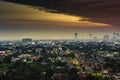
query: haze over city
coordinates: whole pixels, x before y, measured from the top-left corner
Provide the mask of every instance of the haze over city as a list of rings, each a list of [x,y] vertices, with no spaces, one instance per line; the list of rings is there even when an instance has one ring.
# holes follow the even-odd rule
[[[51,1],[51,3],[55,4],[50,7],[46,5],[50,5],[50,2],[46,0],[44,2],[44,6],[40,1],[39,6],[37,4],[33,4],[30,2],[19,1],[11,0],[3,0],[1,1],[0,2],[0,40],[21,39],[27,37],[29,37],[35,39],[74,39],[74,33],[77,32],[80,39],[84,39],[89,38],[89,34],[93,34],[94,36],[98,36],[102,39],[103,35],[107,34],[111,36],[115,32],[119,32],[119,14],[118,16],[119,10],[119,6],[117,2],[119,2],[119,0],[115,0],[114,3],[111,3],[112,0],[106,0],[100,1],[102,0],[94,1],[95,0],[91,1],[87,0],[88,1],[81,1],[77,0],[73,1],[71,0],[68,2],[65,0],[62,1],[64,2],[54,1],[56,2]],[[75,5],[79,4],[82,6],[77,6]],[[115,14],[111,14],[113,13],[114,10],[115,12]],[[84,6],[81,4],[85,4]],[[10,2],[5,2],[8,1]],[[112,4],[107,4],[110,3]]]

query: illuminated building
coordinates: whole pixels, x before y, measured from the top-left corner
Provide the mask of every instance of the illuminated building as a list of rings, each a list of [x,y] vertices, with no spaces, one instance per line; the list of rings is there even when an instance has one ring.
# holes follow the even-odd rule
[[[25,44],[29,44],[32,43],[32,39],[30,38],[25,38],[21,41]]]

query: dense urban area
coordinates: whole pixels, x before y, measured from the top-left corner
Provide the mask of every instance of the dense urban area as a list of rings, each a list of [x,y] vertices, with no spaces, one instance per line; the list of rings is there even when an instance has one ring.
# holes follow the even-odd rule
[[[0,80],[120,80],[120,40],[114,37],[113,39],[115,40],[110,40],[108,35],[104,35],[104,39],[100,40],[96,38],[88,40],[78,40],[77,37],[77,33],[75,33],[75,39],[73,40],[33,40],[30,38],[26,38],[22,40],[10,41],[0,41]]]

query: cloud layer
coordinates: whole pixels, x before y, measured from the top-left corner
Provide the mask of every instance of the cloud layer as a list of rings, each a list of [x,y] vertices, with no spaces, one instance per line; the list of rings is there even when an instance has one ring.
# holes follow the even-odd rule
[[[111,24],[116,26],[119,27],[118,25],[120,25],[119,20],[120,22],[120,4],[119,6],[120,0],[4,0],[7,1],[19,3],[31,5],[39,7],[44,7],[42,8],[48,9],[57,10],[54,12],[63,13],[79,16],[82,16],[90,19],[90,21],[99,22],[101,22]]]

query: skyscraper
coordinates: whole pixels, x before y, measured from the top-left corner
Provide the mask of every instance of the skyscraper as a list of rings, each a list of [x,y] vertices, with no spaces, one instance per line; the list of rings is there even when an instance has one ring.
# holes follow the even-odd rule
[[[78,33],[76,31],[75,36],[75,40],[79,39],[78,38]]]
[[[109,35],[104,35],[104,39],[102,39],[106,42],[110,41],[109,40]]]

